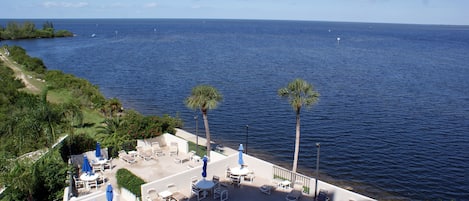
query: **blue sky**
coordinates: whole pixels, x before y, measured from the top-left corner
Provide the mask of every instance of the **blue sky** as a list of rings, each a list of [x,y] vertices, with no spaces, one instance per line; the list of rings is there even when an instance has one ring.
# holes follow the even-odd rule
[[[19,1],[9,0],[0,2],[0,18],[44,18],[48,19],[61,18],[185,18],[226,19],[269,19],[292,20],[337,21],[369,22],[432,24],[448,24],[469,25],[469,0],[23,0]]]

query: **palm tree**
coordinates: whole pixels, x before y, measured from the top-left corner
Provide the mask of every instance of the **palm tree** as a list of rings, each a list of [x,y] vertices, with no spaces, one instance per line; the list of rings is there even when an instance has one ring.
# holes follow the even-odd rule
[[[210,144],[211,140],[210,139],[210,134],[207,114],[208,110],[216,108],[218,104],[223,98],[216,88],[208,85],[198,85],[192,89],[191,95],[186,98],[185,103],[188,108],[193,109],[200,109],[203,115],[204,125],[206,133],[206,141],[207,155],[210,159],[210,149],[211,151]]]
[[[297,168],[299,150],[300,136],[300,111],[303,105],[309,107],[316,103],[319,99],[319,92],[315,91],[313,86],[304,80],[298,78],[291,82],[285,87],[278,90],[278,95],[283,98],[287,99],[293,108],[296,113],[296,132],[295,149],[292,172],[296,172]]]

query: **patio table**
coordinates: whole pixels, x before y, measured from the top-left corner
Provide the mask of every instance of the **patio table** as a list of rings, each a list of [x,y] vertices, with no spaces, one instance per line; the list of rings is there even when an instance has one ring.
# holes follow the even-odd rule
[[[244,167],[245,168],[235,167],[234,168],[230,168],[231,172],[232,175],[243,176],[247,175],[250,172],[248,168]]]
[[[97,174],[92,174],[84,173],[80,175],[80,179],[85,182],[85,185],[87,189],[91,188],[89,187],[89,183],[90,181],[94,181],[98,179],[99,175]]]
[[[198,181],[196,184],[196,186],[200,189],[206,190],[211,189],[215,186],[215,183],[213,181],[209,180],[201,179],[203,180]]]
[[[215,187],[215,183],[214,182],[210,180],[203,179],[199,181],[196,184],[196,185],[199,189],[203,190],[204,194],[203,192],[203,197],[202,199],[207,197],[208,192],[209,190],[212,194],[214,192],[212,192],[214,185]]]

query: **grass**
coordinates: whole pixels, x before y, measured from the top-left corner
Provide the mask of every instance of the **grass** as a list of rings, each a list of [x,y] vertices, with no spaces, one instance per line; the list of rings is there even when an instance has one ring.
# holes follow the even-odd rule
[[[189,150],[193,150],[196,151],[196,155],[203,157],[205,155],[207,155],[206,146],[199,145],[198,148],[197,152],[196,150],[197,146],[195,145],[197,144],[190,141],[188,142],[189,144]]]
[[[82,110],[83,112],[84,126],[80,128],[79,128],[75,131],[78,133],[92,134],[90,135],[93,136],[97,133],[98,129],[97,126],[98,126],[104,121],[104,117],[99,114],[99,112],[87,109],[84,109]]]
[[[72,98],[71,92],[66,90],[61,89],[59,90],[52,90],[48,91],[47,98],[48,101],[52,103],[64,103],[69,102],[73,99]]]

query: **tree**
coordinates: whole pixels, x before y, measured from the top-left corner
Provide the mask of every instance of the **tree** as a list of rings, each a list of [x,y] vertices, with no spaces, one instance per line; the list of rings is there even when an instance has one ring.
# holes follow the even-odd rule
[[[297,168],[299,150],[300,136],[300,111],[303,106],[311,107],[314,104],[319,100],[319,92],[315,91],[313,86],[307,82],[298,78],[291,82],[285,87],[278,90],[278,95],[283,98],[287,99],[296,113],[296,130],[295,149],[292,172],[296,172]]]
[[[6,188],[11,188],[12,192],[7,194],[7,200],[26,200],[30,201],[33,200],[33,195],[35,186],[37,185],[36,181],[37,177],[37,172],[32,161],[29,159],[16,159],[18,160],[11,161],[7,164],[2,164],[2,169],[8,170],[0,172],[0,183],[4,183]]]
[[[204,121],[204,125],[206,133],[206,140],[207,156],[210,157],[210,134],[207,114],[208,110],[215,109],[220,101],[221,102],[223,98],[216,88],[208,85],[200,85],[193,88],[190,96],[186,98],[185,103],[188,108],[193,109],[199,109],[202,113]]]

